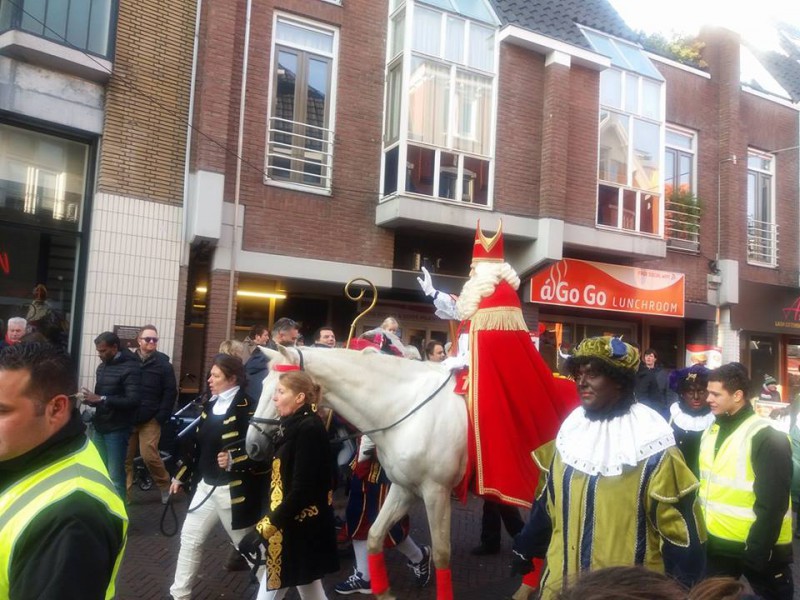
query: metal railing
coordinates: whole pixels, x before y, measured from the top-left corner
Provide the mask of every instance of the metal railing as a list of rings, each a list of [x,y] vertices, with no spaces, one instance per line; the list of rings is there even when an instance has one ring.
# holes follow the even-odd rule
[[[776,265],[778,257],[777,247],[778,235],[778,224],[770,222],[748,219],[747,226],[747,261],[752,262],[770,265]]]
[[[273,180],[309,185],[329,189],[331,184],[333,149],[333,130],[322,127],[276,117],[270,117],[268,130],[267,169],[268,177]]]
[[[698,205],[666,200],[665,205],[665,232],[670,246],[696,250],[699,248],[700,226],[701,209]]]

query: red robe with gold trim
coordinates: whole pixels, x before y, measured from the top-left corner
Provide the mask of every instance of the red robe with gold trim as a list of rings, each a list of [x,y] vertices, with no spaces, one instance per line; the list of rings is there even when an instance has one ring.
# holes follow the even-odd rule
[[[507,282],[501,281],[492,295],[483,299],[470,321],[470,360],[468,460],[466,482],[473,476],[473,489],[477,494],[494,497],[501,502],[531,508],[539,475],[531,455],[532,451],[555,437],[562,421],[579,403],[575,382],[555,378],[533,344],[522,314],[520,301],[516,292]]]

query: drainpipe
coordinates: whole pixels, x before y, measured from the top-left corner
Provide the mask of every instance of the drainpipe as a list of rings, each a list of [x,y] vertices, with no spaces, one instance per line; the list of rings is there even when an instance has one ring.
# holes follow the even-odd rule
[[[232,233],[228,303],[226,323],[226,332],[230,334],[233,324],[233,305],[235,296],[234,283],[236,268],[236,259],[239,235],[238,228],[238,219],[239,215],[243,141],[243,128],[245,113],[247,76],[249,53],[249,42],[250,36],[252,0],[248,0],[246,10],[245,32],[240,97],[240,109],[239,114],[236,171]]]
[[[195,98],[195,90],[197,67],[197,58],[199,46],[199,32],[201,21],[202,0],[196,0],[196,18],[193,45],[192,64],[190,82],[190,94],[188,110],[188,119],[186,139],[183,193],[182,227],[181,234],[181,243],[180,266],[188,266],[190,259],[190,252],[187,247],[188,241],[188,220],[189,192],[190,162],[192,138],[193,114]],[[193,289],[188,292],[193,293]]]

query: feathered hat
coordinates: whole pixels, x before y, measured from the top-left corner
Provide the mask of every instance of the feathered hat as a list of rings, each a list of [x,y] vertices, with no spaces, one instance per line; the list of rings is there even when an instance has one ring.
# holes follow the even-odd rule
[[[480,221],[478,221],[476,229],[472,261],[473,263],[480,262],[504,262],[504,247],[502,227],[502,221],[499,223],[497,232],[491,238],[487,238],[483,233],[480,226]]]
[[[702,364],[695,364],[690,367],[671,372],[669,378],[669,388],[679,394],[682,389],[696,383],[700,386],[706,387],[710,370]]]
[[[577,347],[570,360],[585,358],[596,358],[611,366],[626,370],[636,371],[639,364],[639,351],[633,346],[624,342],[620,338],[611,336],[602,336],[584,339]]]

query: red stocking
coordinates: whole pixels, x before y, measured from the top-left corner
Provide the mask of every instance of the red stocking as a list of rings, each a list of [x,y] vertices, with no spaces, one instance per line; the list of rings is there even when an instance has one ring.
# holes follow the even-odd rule
[[[383,552],[368,555],[368,564],[370,573],[372,594],[378,595],[386,592],[389,588],[388,576]]]
[[[436,579],[437,593],[436,600],[453,600],[452,579],[451,569],[448,568],[444,569],[436,569]]]
[[[543,559],[537,558],[532,559],[534,570],[527,575],[523,576],[522,583],[529,586],[534,589],[538,587],[540,582],[544,563]]]

